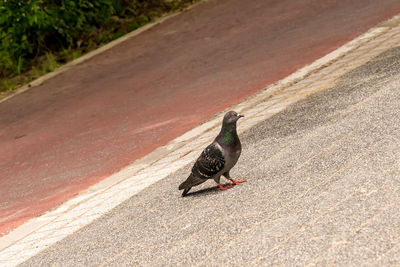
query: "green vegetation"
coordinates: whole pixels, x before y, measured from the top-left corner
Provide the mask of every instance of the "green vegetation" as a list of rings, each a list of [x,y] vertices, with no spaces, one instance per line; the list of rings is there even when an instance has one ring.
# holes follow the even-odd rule
[[[0,0],[0,91],[9,90],[34,79],[81,55],[144,25],[158,17],[166,13],[183,8],[197,0]]]

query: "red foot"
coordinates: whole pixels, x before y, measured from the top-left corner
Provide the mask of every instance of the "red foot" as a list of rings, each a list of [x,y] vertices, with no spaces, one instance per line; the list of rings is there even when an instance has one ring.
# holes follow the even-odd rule
[[[241,183],[246,182],[246,180],[235,180],[233,179],[231,180],[233,185],[235,185]]]
[[[229,185],[225,186],[225,187],[220,184],[218,184],[218,189],[220,190],[224,190],[228,189],[232,187],[232,185]]]

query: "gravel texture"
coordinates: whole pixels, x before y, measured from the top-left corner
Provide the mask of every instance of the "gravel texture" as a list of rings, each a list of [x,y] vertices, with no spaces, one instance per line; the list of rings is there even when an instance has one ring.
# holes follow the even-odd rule
[[[341,77],[333,87],[314,94],[252,128],[241,136],[243,151],[241,158],[231,173],[233,177],[244,178],[249,181],[222,192],[218,191],[212,180],[193,189],[186,198],[181,198],[177,186],[188,176],[191,165],[186,166],[175,173],[152,185],[123,203],[104,216],[25,262],[21,266],[47,266],[140,265],[171,266],[182,265],[302,265],[400,265],[400,235],[400,130],[400,47],[390,50],[364,65]]]

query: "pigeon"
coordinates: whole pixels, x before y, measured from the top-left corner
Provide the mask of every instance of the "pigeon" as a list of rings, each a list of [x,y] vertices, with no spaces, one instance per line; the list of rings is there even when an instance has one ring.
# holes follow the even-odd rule
[[[239,183],[246,182],[246,180],[235,180],[231,178],[229,172],[236,164],[241,154],[241,143],[238,137],[236,129],[236,124],[239,119],[244,116],[239,114],[234,111],[229,111],[224,116],[220,133],[218,135],[211,144],[206,147],[196,161],[188,178],[179,186],[179,190],[183,190],[182,197],[186,196],[190,189],[194,186],[201,184],[209,179],[213,179],[218,185],[218,190],[225,190]],[[224,187],[220,182],[221,175],[232,181],[232,184]]]

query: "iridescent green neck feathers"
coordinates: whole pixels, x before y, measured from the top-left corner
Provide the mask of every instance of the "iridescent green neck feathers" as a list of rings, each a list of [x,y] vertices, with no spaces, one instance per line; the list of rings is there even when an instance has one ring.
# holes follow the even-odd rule
[[[237,137],[236,128],[236,124],[231,124],[233,125],[225,125],[223,126],[219,135],[220,137],[220,141],[225,145],[230,145],[234,143],[236,141]]]

